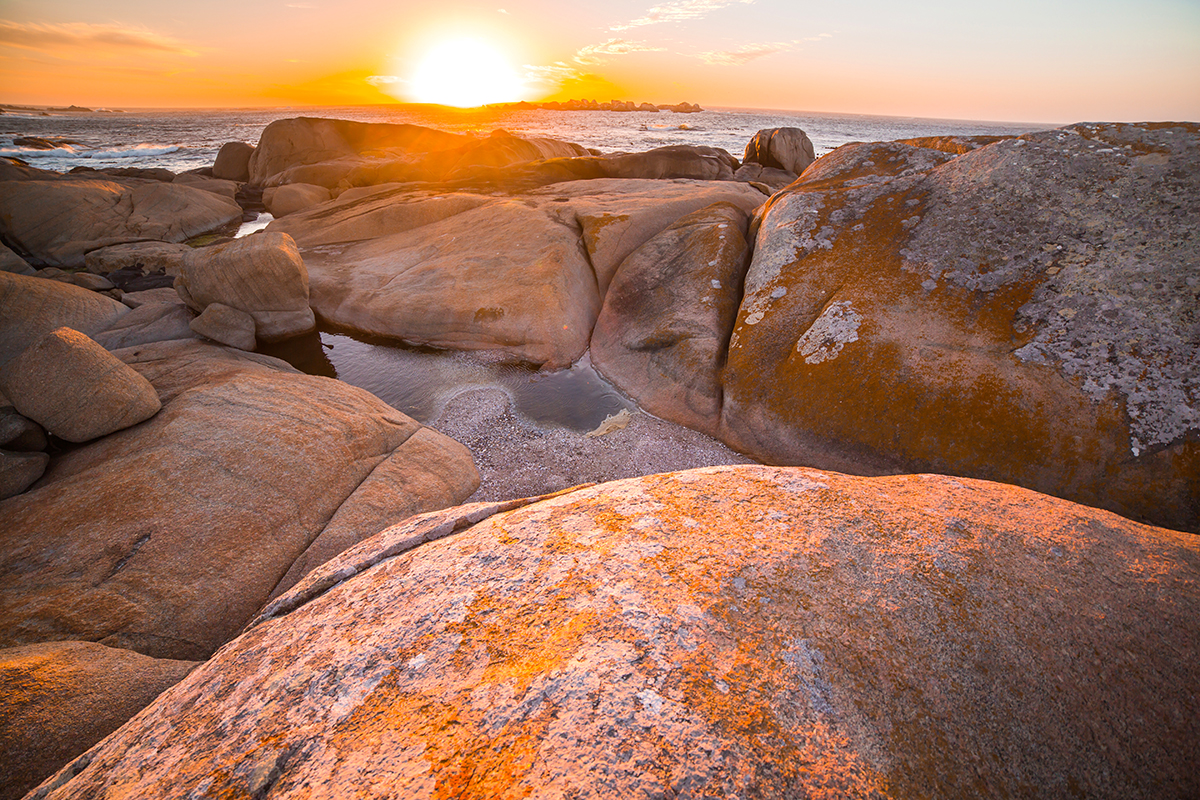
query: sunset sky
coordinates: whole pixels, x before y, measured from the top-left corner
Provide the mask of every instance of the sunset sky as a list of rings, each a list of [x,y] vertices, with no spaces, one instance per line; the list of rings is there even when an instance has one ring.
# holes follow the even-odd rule
[[[1005,3],[884,0],[606,0],[594,3],[524,0],[401,2],[394,0],[226,0],[181,4],[152,0],[0,0],[0,103],[103,107],[336,105],[401,101],[459,102],[585,98],[661,103],[685,100],[701,105],[1032,122],[1200,120],[1200,0],[1011,0]]]

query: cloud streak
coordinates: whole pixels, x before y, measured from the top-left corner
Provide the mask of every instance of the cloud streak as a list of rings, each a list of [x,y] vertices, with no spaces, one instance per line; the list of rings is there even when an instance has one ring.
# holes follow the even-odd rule
[[[714,11],[736,4],[752,4],[756,0],[676,0],[649,9],[644,16],[626,23],[613,26],[609,29],[618,32],[633,28],[669,22],[682,21],[701,18]]]
[[[807,42],[818,42],[832,37],[831,33],[823,33],[815,36],[783,42],[769,42],[745,44],[731,49],[698,53],[696,57],[708,64],[722,66],[741,66],[751,61],[777,53],[790,51]]]
[[[595,65],[607,62],[606,56],[626,55],[637,52],[663,52],[666,48],[652,46],[641,42],[636,42],[618,38],[612,38],[602,43],[586,46],[578,50],[574,58],[574,62],[585,65]]]
[[[172,37],[155,33],[144,28],[111,24],[71,23],[54,24],[22,23],[0,20],[0,44],[43,52],[50,52],[64,48],[100,48],[168,53],[178,55],[194,56],[199,54]]]

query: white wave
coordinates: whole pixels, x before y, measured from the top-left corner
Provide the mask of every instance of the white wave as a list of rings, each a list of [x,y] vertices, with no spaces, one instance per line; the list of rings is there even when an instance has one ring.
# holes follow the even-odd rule
[[[177,152],[182,149],[180,145],[159,146],[147,144],[140,144],[130,148],[103,150],[77,150],[69,146],[64,146],[51,149],[40,149],[20,147],[0,148],[0,157],[13,157],[27,160],[44,158],[110,160],[125,159],[135,159],[165,155]]]

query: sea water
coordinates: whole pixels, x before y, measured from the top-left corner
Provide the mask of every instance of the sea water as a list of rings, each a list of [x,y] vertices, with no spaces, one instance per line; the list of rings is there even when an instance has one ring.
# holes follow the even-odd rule
[[[770,127],[800,127],[810,136],[818,156],[852,141],[881,141],[939,135],[1010,135],[1049,128],[1053,125],[923,119],[744,109],[717,109],[687,114],[673,113],[489,109],[458,111],[427,107],[367,107],[49,112],[7,110],[0,118],[0,155],[21,158],[36,167],[63,172],[79,167],[160,167],[179,172],[212,165],[221,145],[229,141],[256,143],[264,127],[274,120],[302,116],[423,125],[453,132],[485,135],[499,128],[524,137],[548,137],[572,142],[603,152],[639,152],[666,145],[703,145],[722,148],[739,158],[755,132]],[[414,348],[323,326],[319,332],[266,350],[308,373],[335,377],[369,391],[420,422],[433,422],[456,393],[478,387],[497,387],[508,393],[517,412],[536,425],[592,430],[609,415],[635,405],[597,374],[586,358],[568,369],[546,374],[506,359]],[[37,137],[61,144],[50,150],[14,144],[19,137]],[[241,235],[263,227],[270,218],[244,224]]]

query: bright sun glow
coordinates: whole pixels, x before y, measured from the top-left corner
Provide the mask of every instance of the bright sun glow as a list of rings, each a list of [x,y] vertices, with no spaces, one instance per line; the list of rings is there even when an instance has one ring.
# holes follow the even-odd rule
[[[475,107],[489,103],[519,100],[524,87],[516,72],[497,51],[478,39],[459,39],[442,43],[428,53],[411,79],[411,94],[415,101],[462,107]]]

